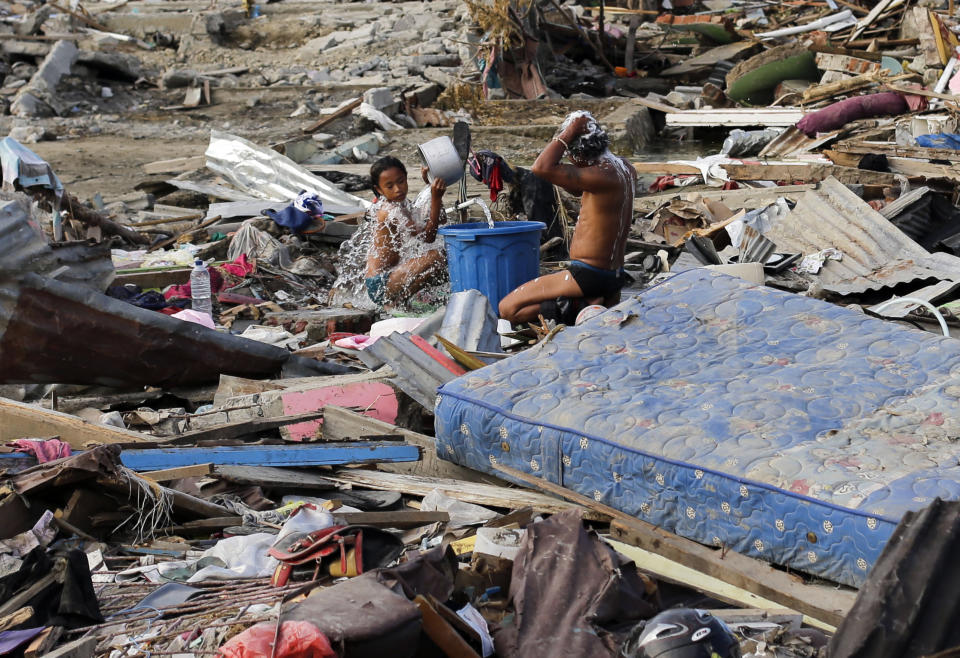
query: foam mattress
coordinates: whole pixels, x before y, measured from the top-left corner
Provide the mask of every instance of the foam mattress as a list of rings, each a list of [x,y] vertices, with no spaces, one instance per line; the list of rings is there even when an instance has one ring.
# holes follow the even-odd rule
[[[960,341],[874,318],[853,310],[697,268],[677,275],[579,326],[569,327],[533,349],[455,379],[439,389],[435,428],[441,457],[489,473],[497,462],[542,477],[687,538],[716,545],[852,586],[860,586],[904,512],[924,507],[935,498],[960,499]]]

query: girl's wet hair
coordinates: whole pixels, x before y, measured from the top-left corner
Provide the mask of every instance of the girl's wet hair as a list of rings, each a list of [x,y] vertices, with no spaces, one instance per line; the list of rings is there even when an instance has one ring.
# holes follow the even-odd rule
[[[406,175],[407,171],[403,163],[397,158],[393,156],[385,156],[374,162],[370,170],[370,175],[373,188],[378,194],[380,193],[379,184],[379,177],[386,171],[393,168],[399,168]]]

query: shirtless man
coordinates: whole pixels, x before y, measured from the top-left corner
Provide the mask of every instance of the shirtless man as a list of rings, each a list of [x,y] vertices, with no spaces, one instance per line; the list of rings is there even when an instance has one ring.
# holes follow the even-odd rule
[[[540,154],[532,168],[534,174],[576,195],[582,195],[580,212],[570,247],[571,262],[567,270],[540,277],[522,285],[505,297],[499,304],[500,316],[516,324],[534,320],[550,306],[559,298],[581,298],[585,304],[601,303],[607,307],[619,302],[621,288],[630,281],[623,269],[625,245],[632,223],[636,174],[634,168],[625,160],[612,155],[607,149],[609,138],[592,116],[584,112],[575,112],[566,119],[560,131]],[[561,164],[564,153],[568,154],[573,165]]]

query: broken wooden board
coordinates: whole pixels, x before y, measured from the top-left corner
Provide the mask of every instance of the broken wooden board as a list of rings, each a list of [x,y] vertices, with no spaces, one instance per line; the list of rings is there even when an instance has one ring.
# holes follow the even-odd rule
[[[152,162],[143,165],[143,169],[146,174],[177,174],[205,168],[206,164],[206,160],[203,155],[199,155]]]
[[[213,473],[213,464],[209,463],[161,470],[142,472],[141,476],[152,481],[161,483],[191,477],[201,477]]]
[[[260,486],[267,485],[271,488],[278,489],[301,491],[320,491],[336,489],[338,484],[316,473],[290,468],[282,468],[266,466],[218,465],[214,467],[213,472],[222,479],[237,484]]]
[[[770,564],[724,549],[714,549],[674,534],[549,481],[500,464],[493,464],[495,469],[518,481],[562,497],[614,519],[611,525],[611,536],[620,541],[663,556],[706,574],[812,617],[832,626],[838,626],[853,604],[857,594],[849,590],[809,587],[792,574],[773,568]]]
[[[887,163],[892,173],[905,175],[909,177],[944,179],[960,182],[960,165],[952,165],[931,163],[927,160],[888,156]],[[837,164],[854,168],[864,156],[862,154],[846,153],[829,150],[824,150],[824,154]]]
[[[136,471],[160,470],[208,463],[232,465],[291,466],[307,466],[361,464],[403,461],[417,461],[420,457],[420,450],[417,446],[392,442],[358,442],[350,443],[311,445],[270,445],[214,446],[198,448],[179,447],[171,448],[154,448],[147,450],[124,450],[121,454],[121,460],[126,467]]]
[[[724,190],[716,188],[674,188],[659,193],[642,196],[635,201],[635,209],[645,212],[652,211],[664,203],[676,198],[683,199],[690,199],[693,195],[697,195],[704,200],[716,200],[731,208],[740,208],[753,209],[767,206],[782,196],[790,201],[796,201],[803,193],[814,188],[815,184],[804,184],[757,188],[742,188],[735,190]]]
[[[337,119],[350,115],[354,109],[358,108],[363,102],[362,98],[357,98],[342,104],[332,112],[304,128],[303,133],[313,133]]]
[[[181,190],[191,191],[207,195],[208,197],[238,202],[256,202],[257,200],[249,195],[230,187],[224,185],[209,183],[201,183],[183,180],[170,179],[165,182]]]
[[[445,523],[450,521],[449,512],[437,511],[411,511],[401,510],[399,511],[333,512],[334,517],[348,525],[362,525],[386,528],[409,529],[440,522]]]
[[[650,574],[658,580],[666,581],[692,588],[720,601],[741,608],[748,607],[765,609],[787,616],[794,614],[799,618],[799,614],[794,613],[787,607],[703,573],[684,564],[647,550],[609,538],[604,538],[616,550],[632,560],[638,568]],[[803,618],[808,624],[814,625],[826,631],[833,632],[835,627],[812,617],[807,616]]]
[[[412,463],[382,465],[381,470],[412,475],[457,479],[470,482],[491,481],[496,479],[482,473],[441,459],[437,455],[436,440],[432,437],[405,429],[384,421],[337,406],[325,406],[322,436],[323,441],[361,440],[366,436],[398,435],[411,444],[421,447],[421,461]]]
[[[896,175],[890,173],[869,171],[827,163],[770,162],[762,163],[742,162],[722,165],[730,179],[743,181],[754,180],[784,181],[814,183],[833,177],[843,184],[897,185]],[[696,175],[701,174],[700,170],[692,165],[677,163],[638,162],[633,164],[639,174],[672,175]]]
[[[397,391],[387,382],[392,373],[388,368],[375,372],[269,381],[250,392],[235,396],[228,395],[232,386],[248,387],[247,381],[240,379],[224,379],[214,401],[218,409],[202,416],[190,418],[190,430],[210,428],[223,424],[259,418],[271,418],[318,411],[331,404],[362,408],[368,414],[389,422],[395,421],[398,410]],[[289,441],[311,440],[320,435],[321,421],[315,420],[284,426],[281,430],[281,436]],[[268,385],[270,390],[260,390]]]
[[[530,507],[539,512],[553,513],[578,507],[576,504],[524,489],[444,478],[409,475],[360,469],[339,469],[325,476],[336,482],[387,491],[398,491],[409,495],[425,496],[435,489],[444,495],[459,500],[485,506],[512,509]],[[590,513],[588,509],[586,518],[609,519],[607,515]]]
[[[743,40],[711,48],[705,52],[668,68],[660,73],[664,76],[675,76],[698,72],[710,69],[722,60],[733,60],[749,51],[760,48],[756,41]]]
[[[666,115],[666,125],[681,127],[745,127],[752,126],[775,127],[785,127],[794,125],[801,120],[806,113],[801,110],[786,108],[728,108],[726,109],[707,109],[672,111]]]
[[[257,418],[229,423],[208,428],[190,431],[179,435],[165,438],[165,442],[172,444],[188,444],[203,441],[224,441],[285,427],[291,425],[315,420],[323,417],[323,411],[313,411],[304,413],[267,418]]]
[[[912,146],[901,146],[895,143],[885,142],[844,141],[836,144],[833,148],[833,152],[852,153],[863,155],[872,154],[880,154],[892,157],[915,158],[929,160],[944,160],[954,163],[960,163],[960,150]]]
[[[81,418],[0,397],[0,441],[6,442],[26,438],[48,438],[56,436],[76,450],[94,445],[117,443],[156,442],[154,437],[115,427],[89,423]]]

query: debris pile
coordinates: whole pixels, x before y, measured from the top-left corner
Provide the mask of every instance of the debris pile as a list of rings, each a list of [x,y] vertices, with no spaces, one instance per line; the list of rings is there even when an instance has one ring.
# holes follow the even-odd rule
[[[952,2],[763,2],[743,0],[441,0],[433,2],[51,2],[0,2],[0,502],[0,654],[31,656],[646,656],[674,630],[719,656],[945,655],[960,643],[950,625],[949,564],[957,515],[957,381],[960,327],[960,24]],[[616,168],[623,271],[582,262],[584,227],[603,211],[585,169]],[[510,322],[502,299],[566,271],[576,285],[533,309],[531,322]],[[572,267],[577,264],[625,285],[593,299]],[[391,221],[424,241],[378,259]],[[580,160],[566,130],[581,120],[602,155]],[[397,188],[382,189],[382,172],[385,155]],[[430,268],[399,267],[430,255]]]

